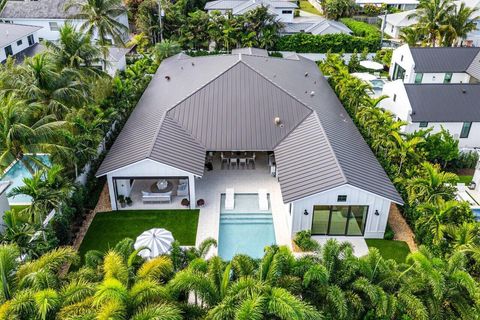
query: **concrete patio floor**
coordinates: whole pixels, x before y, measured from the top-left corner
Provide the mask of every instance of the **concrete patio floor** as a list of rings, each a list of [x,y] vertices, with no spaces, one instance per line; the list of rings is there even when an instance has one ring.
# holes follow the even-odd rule
[[[316,241],[322,246],[330,239],[335,239],[339,242],[348,242],[352,244],[354,251],[354,255],[358,257],[364,256],[368,254],[368,246],[364,238],[362,237],[335,236],[312,236],[312,238]]]

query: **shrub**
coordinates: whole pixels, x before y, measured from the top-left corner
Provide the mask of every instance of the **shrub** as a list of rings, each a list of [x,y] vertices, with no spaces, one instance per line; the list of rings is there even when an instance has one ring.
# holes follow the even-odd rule
[[[384,10],[383,6],[380,7],[374,4],[365,4],[363,8],[363,10],[364,14],[370,17],[375,17],[381,14],[382,10]]]
[[[380,49],[380,38],[368,37],[370,38],[365,38],[343,34],[314,35],[303,33],[298,33],[298,34],[281,37],[278,42],[275,49],[278,51],[293,51],[301,53],[324,53],[329,52],[333,53],[348,52],[352,52],[356,49],[358,52],[362,52],[365,48],[371,52],[375,52]]]
[[[363,37],[374,37],[379,39],[381,35],[381,33],[379,29],[374,25],[369,24],[364,22],[354,20],[350,18],[345,18],[341,19],[342,24],[343,23],[350,29],[352,30],[354,36]]]
[[[304,231],[297,232],[294,239],[294,243],[303,251],[314,251],[320,248],[319,244],[316,241],[311,238],[311,231],[309,230],[302,230]]]
[[[393,49],[382,49],[377,51],[375,57],[374,56],[374,61],[381,63],[385,65],[390,66],[392,57]]]
[[[454,169],[470,169],[475,168],[475,167],[479,160],[479,156],[478,152],[474,151],[463,151],[465,152],[461,152],[456,160],[452,161],[451,166]]]

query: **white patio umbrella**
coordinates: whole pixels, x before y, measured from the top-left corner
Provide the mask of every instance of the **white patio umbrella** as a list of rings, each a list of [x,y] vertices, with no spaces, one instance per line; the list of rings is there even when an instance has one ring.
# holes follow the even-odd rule
[[[351,73],[351,75],[355,77],[365,81],[369,81],[377,79],[378,78],[374,75],[367,73]]]
[[[149,248],[140,251],[139,255],[147,259],[156,257],[160,255],[165,254],[169,252],[172,246],[171,245],[174,240],[173,236],[171,232],[165,229],[161,228],[155,228],[146,231],[137,237],[134,247],[135,249],[139,249],[143,247]]]
[[[368,60],[364,60],[360,62],[361,63],[359,64],[365,68],[373,70],[381,70],[383,69],[383,65],[379,63],[372,61]]]

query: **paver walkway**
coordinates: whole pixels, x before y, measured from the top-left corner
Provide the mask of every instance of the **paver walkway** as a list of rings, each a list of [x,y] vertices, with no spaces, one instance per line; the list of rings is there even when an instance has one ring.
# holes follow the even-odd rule
[[[418,249],[416,244],[414,240],[415,238],[414,234],[398,208],[397,205],[392,203],[391,205],[389,217],[388,222],[395,234],[394,240],[400,240],[406,242],[411,252],[417,251]]]

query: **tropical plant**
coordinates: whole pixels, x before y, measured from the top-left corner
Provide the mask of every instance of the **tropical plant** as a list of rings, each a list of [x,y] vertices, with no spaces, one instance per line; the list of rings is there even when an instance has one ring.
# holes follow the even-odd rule
[[[452,0],[420,0],[417,10],[409,16],[410,18],[414,17],[418,19],[418,22],[415,29],[420,31],[427,36],[425,40],[428,46],[434,47],[440,45],[442,38],[442,30],[445,29],[446,22],[455,5],[453,4]]]
[[[161,42],[156,44],[154,48],[154,54],[157,62],[160,63],[162,60],[174,55],[180,52],[181,50],[180,46],[177,42],[169,40],[165,40]]]
[[[442,28],[441,33],[443,37],[442,41],[444,46],[456,46],[459,44],[459,40],[462,40],[466,38],[468,33],[477,30],[477,23],[480,19],[478,15],[478,8],[473,8],[467,7],[465,3],[461,2],[462,3],[455,4],[450,13],[446,19],[446,24]]]

